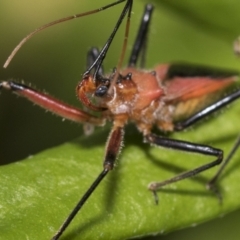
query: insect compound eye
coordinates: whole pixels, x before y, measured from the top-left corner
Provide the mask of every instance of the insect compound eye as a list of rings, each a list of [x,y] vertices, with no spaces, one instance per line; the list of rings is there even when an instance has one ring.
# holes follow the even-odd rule
[[[96,89],[96,90],[94,94],[95,96],[99,97],[103,97],[107,92],[108,91],[108,87],[104,85],[100,86]]]

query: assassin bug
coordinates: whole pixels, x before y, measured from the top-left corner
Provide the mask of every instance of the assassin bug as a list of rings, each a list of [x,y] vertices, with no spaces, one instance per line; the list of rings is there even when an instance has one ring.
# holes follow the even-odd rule
[[[10,90],[65,118],[82,123],[88,122],[94,125],[103,125],[107,119],[113,121],[113,126],[107,144],[104,160],[104,168],[82,198],[56,234],[52,239],[58,239],[92,193],[113,167],[122,144],[125,124],[129,121],[133,121],[144,137],[145,142],[168,148],[207,155],[215,157],[214,161],[189,171],[163,182],[151,183],[148,188],[153,191],[157,202],[156,191],[164,185],[190,177],[221,163],[223,156],[222,150],[205,145],[163,137],[150,133],[154,124],[162,131],[180,131],[186,128],[222,107],[238,98],[240,94],[239,90],[223,98],[220,92],[234,83],[239,73],[231,71],[214,70],[204,67],[198,67],[181,64],[172,65],[166,64],[157,66],[153,71],[142,71],[135,68],[140,53],[144,51],[146,45],[148,29],[153,9],[151,5],[147,5],[128,65],[126,69],[120,70],[123,54],[116,69],[109,76],[103,76],[102,64],[116,32],[126,14],[128,18],[126,29],[128,31],[133,0],[117,2],[104,7],[106,8],[122,2],[127,2],[111,35],[100,52],[94,47],[88,54],[89,67],[83,75],[82,79],[77,86],[77,94],[82,103],[90,109],[101,113],[99,119],[85,111],[69,106],[47,95],[21,84],[12,81],[0,83],[0,87]],[[61,20],[45,26],[41,29],[62,21]],[[97,100],[96,105],[92,100],[91,96]],[[122,52],[125,53],[126,41]],[[27,40],[32,34],[23,40],[23,43]],[[97,12],[91,11],[86,14]],[[128,33],[124,37],[127,39]],[[22,43],[16,49],[20,48]]]

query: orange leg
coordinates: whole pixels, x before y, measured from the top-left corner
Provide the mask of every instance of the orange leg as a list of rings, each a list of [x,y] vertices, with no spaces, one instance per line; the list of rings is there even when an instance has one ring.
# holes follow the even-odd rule
[[[49,111],[57,115],[69,120],[80,123],[89,123],[94,125],[101,126],[105,124],[105,119],[103,118],[98,118],[84,111],[69,105],[45,93],[42,93],[27,86],[23,84],[18,83],[11,81],[2,81],[4,82],[0,82],[0,89],[3,88],[12,91],[18,95],[26,98],[32,102]]]

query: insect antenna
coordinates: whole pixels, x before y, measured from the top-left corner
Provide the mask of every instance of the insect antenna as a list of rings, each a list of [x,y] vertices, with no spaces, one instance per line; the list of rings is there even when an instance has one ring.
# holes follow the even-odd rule
[[[87,56],[87,60],[86,69],[90,68],[88,67],[92,65],[99,55],[100,53],[98,48],[94,47],[93,47],[88,51]],[[103,66],[102,64],[98,70],[98,73],[100,76],[104,74],[104,71]],[[96,72],[96,69],[95,70]]]
[[[108,93],[111,93],[114,85],[115,85],[116,81],[117,81],[119,69],[121,68],[123,60],[125,55],[127,44],[129,34],[130,24],[131,12],[132,8],[133,0],[129,0],[126,5],[125,8],[126,8],[125,11],[122,12],[122,14],[125,13],[123,17],[122,16],[122,20],[127,13],[128,13],[126,25],[125,30],[124,39],[121,53],[117,66],[115,70],[116,73],[113,79],[109,88]],[[121,15],[119,19],[120,20],[122,15]],[[118,22],[116,25],[117,26]]]
[[[7,59],[3,66],[4,68],[8,68],[7,67],[13,58],[19,50],[23,45],[26,42],[36,34],[41,31],[45,29],[58,24],[64,22],[78,18],[86,16],[97,13],[112,7],[126,1],[127,0],[120,0],[118,1],[93,10],[81,13],[70,16],[56,20],[46,24],[38,28],[33,31],[20,41],[20,42],[14,49]]]
[[[126,15],[128,13],[126,26],[125,30],[124,41],[121,53],[118,64],[117,65],[117,71],[121,66],[125,55],[127,43],[129,32],[130,23],[131,11],[133,3],[133,0],[128,0],[111,34],[107,41],[100,52],[98,56],[90,67],[84,72],[83,76],[89,75],[90,71],[94,68],[95,68],[93,79],[96,79],[96,77],[98,74],[100,67],[101,69],[102,63],[103,61],[106,56],[108,50],[122,22]],[[115,79],[113,79],[113,82],[111,86],[114,85],[114,81]],[[115,77],[116,78],[117,78],[117,73]]]
[[[86,201],[91,195],[107,174],[114,167],[114,163],[120,150],[123,137],[123,127],[114,127],[110,135],[107,143],[106,154],[104,160],[103,169],[95,180],[76,205],[70,214],[66,219],[55,235],[53,236],[52,240],[56,240],[60,237],[82,207]],[[88,63],[92,63],[90,67],[84,72],[83,77],[89,75],[91,70],[94,69],[93,80],[102,72],[102,63],[113,40],[115,35],[119,28],[122,22],[126,15],[128,19],[126,25],[125,36],[121,56],[119,62],[117,66],[120,67],[122,63],[126,49],[128,35],[130,23],[131,10],[133,4],[133,0],[128,0],[125,5],[113,30],[110,36],[104,46],[100,52],[96,49],[92,49],[88,57]],[[113,80],[117,79],[116,74]]]

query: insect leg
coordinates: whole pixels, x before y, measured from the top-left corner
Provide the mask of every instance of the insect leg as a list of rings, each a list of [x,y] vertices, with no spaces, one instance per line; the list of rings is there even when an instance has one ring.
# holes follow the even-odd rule
[[[162,137],[153,134],[149,134],[145,136],[146,141],[157,146],[165,147],[166,148],[171,148],[175,150],[181,150],[181,151],[197,153],[204,155],[213,156],[217,158],[213,161],[209,163],[203,165],[192,170],[182,173],[174,177],[169,179],[162,182],[153,182],[149,184],[148,188],[152,191],[153,191],[155,198],[157,204],[158,200],[156,192],[156,191],[161,188],[161,187],[193,176],[198,174],[199,173],[211,168],[221,163],[223,158],[223,151],[219,149],[208,146],[209,145],[197,144],[185,141],[173,139],[170,139]]]
[[[139,29],[133,46],[129,61],[128,66],[131,67],[135,67],[139,57],[140,52],[142,55],[142,57],[140,67],[143,68],[145,64],[145,55],[147,42],[147,38],[150,22],[152,15],[153,9],[154,9],[152,5],[151,4],[147,4],[144,11]]]
[[[90,123],[96,125],[104,125],[105,121],[104,119],[98,118],[90,114],[79,109],[71,106],[45,93],[42,93],[38,91],[23,84],[18,83],[13,81],[2,81],[4,82],[0,82],[0,89],[3,88],[9,90],[10,90],[18,95],[26,98],[32,102],[47,110],[52,112],[55,114],[72,121],[80,123]]]
[[[233,147],[228,155],[219,169],[212,179],[208,182],[207,187],[219,196],[220,194],[217,189],[216,187],[216,183],[226,166],[232,158],[240,146],[240,135],[239,135]]]
[[[107,144],[105,158],[104,156],[103,170],[89,188],[85,193],[64,222],[52,239],[53,240],[57,240],[63,234],[64,230],[65,230],[82,207],[86,201],[91,195],[110,170],[114,169],[114,164],[117,157],[120,151],[122,143],[123,137],[123,128],[121,127],[114,127],[109,136]]]
[[[240,98],[240,90],[238,90],[221,99],[209,106],[205,108],[189,118],[183,121],[176,123],[175,122],[174,129],[176,131],[180,131],[192,125],[198,121],[215,112],[225,106],[229,104],[239,98]]]
[[[234,92],[216,102],[204,109],[200,111],[186,120],[175,124],[174,129],[174,130],[179,131],[180,131],[190,126],[196,122],[215,112],[223,107],[240,98],[240,90],[238,90]],[[240,145],[240,141],[239,137],[234,145],[234,146],[230,153],[224,161],[224,162],[221,167],[213,178],[208,182],[207,187],[209,189],[215,193],[220,200],[221,203],[221,195],[219,191],[217,190],[216,185],[217,180],[222,172],[223,170],[232,158],[234,154],[239,147]]]

